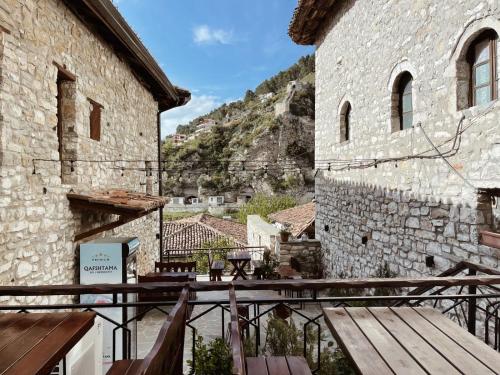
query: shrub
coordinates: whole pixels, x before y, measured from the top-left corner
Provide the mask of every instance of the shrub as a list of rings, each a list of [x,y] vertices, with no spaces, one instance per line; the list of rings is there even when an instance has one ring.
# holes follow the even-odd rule
[[[213,260],[225,260],[225,266],[228,267],[227,258],[227,254],[229,250],[224,248],[234,247],[234,242],[227,238],[221,238],[214,240],[205,242],[201,248],[213,250],[212,251]],[[208,274],[209,270],[208,260],[208,256],[206,251],[196,251],[193,255],[193,261],[197,261],[197,272],[201,274]]]
[[[277,196],[269,196],[262,194],[256,194],[251,200],[241,207],[238,216],[238,221],[243,224],[246,224],[248,215],[260,215],[265,220],[269,220],[268,215],[278,211],[279,211],[296,206],[296,201],[293,197],[285,195]]]
[[[189,360],[187,362],[191,369],[191,373],[198,375],[232,375],[232,358],[230,348],[222,338],[216,338],[206,345],[203,341],[203,337],[197,335],[196,344],[196,348],[193,365],[193,361]]]

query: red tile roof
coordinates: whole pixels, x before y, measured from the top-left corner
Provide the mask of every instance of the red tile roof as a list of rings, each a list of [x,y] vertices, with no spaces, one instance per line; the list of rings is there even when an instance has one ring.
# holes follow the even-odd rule
[[[324,22],[335,10],[335,5],[338,5],[338,0],[299,0],[290,23],[288,34],[295,43],[305,45],[314,44],[316,40],[316,37]]]
[[[275,222],[282,224],[286,223],[291,225],[291,232],[294,237],[299,237],[308,227],[314,223],[315,219],[315,202],[309,202],[309,203],[291,208],[280,211],[269,215],[269,219]]]
[[[247,242],[246,231],[246,226],[232,221],[219,218],[204,214],[200,214],[189,218],[168,222],[164,224],[164,249],[187,249],[200,248],[207,242],[223,238],[227,238],[234,241],[236,246],[246,246]]]

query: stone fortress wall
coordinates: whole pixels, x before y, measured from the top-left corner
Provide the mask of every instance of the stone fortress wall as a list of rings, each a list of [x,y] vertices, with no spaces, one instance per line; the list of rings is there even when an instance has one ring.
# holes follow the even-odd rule
[[[441,158],[421,159],[384,163],[364,169],[333,170],[338,166],[332,164],[331,169],[318,172],[316,180],[316,197],[317,203],[316,236],[321,241],[325,256],[324,261],[330,275],[371,276],[382,262],[386,262],[401,275],[418,276],[438,273],[461,260],[468,260],[499,268],[500,250],[479,245],[479,231],[493,227],[495,212],[488,189],[500,188],[500,103],[496,100],[485,106],[466,108],[467,89],[463,82],[468,73],[464,59],[468,46],[480,31],[490,28],[500,34],[500,2],[491,0],[423,1],[351,1],[340,2],[336,12],[319,37],[316,54],[316,158],[318,166],[322,160],[377,159],[413,155],[430,150],[429,154],[436,154],[423,131],[436,146],[454,137],[461,119],[463,132],[456,155],[448,158],[451,168]],[[413,128],[394,132],[393,89],[400,72],[409,71],[413,77]],[[350,119],[351,135],[349,142],[341,142],[341,108],[347,100],[352,106]],[[435,267],[425,267],[425,256],[434,256]],[[439,148],[443,152],[451,148],[452,141]],[[481,194],[478,189],[485,189],[487,193]]]
[[[0,25],[4,30],[0,34],[0,61],[1,73],[0,98],[0,285],[39,284],[67,284],[75,281],[75,258],[77,244],[73,241],[75,234],[115,219],[111,216],[71,210],[66,195],[70,191],[92,191],[116,188],[145,192],[146,172],[115,169],[122,167],[145,167],[144,162],[130,163],[83,162],[65,163],[61,174],[61,162],[38,161],[33,164],[33,159],[58,160],[57,111],[57,63],[76,76],[76,81],[63,84],[64,96],[61,111],[64,117],[64,157],[79,160],[156,160],[156,118],[158,106],[152,95],[138,80],[126,62],[118,56],[111,47],[92,32],[59,0],[36,1],[32,0],[0,0]],[[150,270],[158,253],[158,213],[154,213],[107,233],[108,236],[135,235],[141,239],[142,247],[138,257],[140,273]],[[89,133],[91,104],[90,99],[102,105],[101,130],[101,141],[91,140]]]

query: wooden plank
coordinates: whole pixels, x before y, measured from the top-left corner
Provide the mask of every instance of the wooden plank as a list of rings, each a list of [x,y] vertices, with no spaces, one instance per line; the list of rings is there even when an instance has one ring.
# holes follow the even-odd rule
[[[23,356],[22,360],[17,362],[4,373],[7,375],[24,375],[49,373],[59,362],[88,331],[93,326],[96,313],[92,312],[79,312],[77,313],[70,313],[66,315],[65,319],[58,324],[39,342],[27,353]],[[43,314],[49,316],[53,314]]]
[[[248,375],[268,375],[267,366],[265,357],[247,357],[246,360],[247,367],[247,371]]]
[[[271,375],[291,375],[289,371],[287,362],[285,357],[280,357],[276,356],[278,357],[267,357],[266,360],[267,364],[268,372]]]
[[[242,339],[240,330],[239,317],[234,288],[229,288],[230,312],[230,316],[231,320],[230,324],[231,330],[231,349],[233,361],[233,366],[232,375],[246,375],[245,366],[245,361],[244,352],[242,344]]]
[[[1,313],[0,316],[0,331],[15,323],[17,320],[22,319],[25,314],[19,313]]]
[[[419,364],[423,368],[431,374],[461,374],[452,365],[432,347],[387,307],[373,307],[368,309],[382,325],[399,343],[406,351],[410,353]]]
[[[65,313],[55,313],[53,314],[43,314],[42,318],[37,321],[35,325],[31,326],[30,329],[25,331],[0,350],[0,374],[3,374],[18,361],[19,361],[40,342],[59,324],[69,315]]]
[[[430,345],[450,362],[463,373],[472,375],[487,374],[493,374],[494,372],[490,370],[480,362],[434,326],[411,307],[398,307],[396,308],[391,308],[398,316],[424,339]]]
[[[500,353],[499,353],[479,339],[471,334],[454,322],[436,310],[431,308],[415,308],[415,310],[432,324],[472,355],[488,367],[494,372],[500,370]]]
[[[5,324],[0,324],[0,350],[22,335],[37,323],[37,322],[44,314],[4,314],[10,317],[10,325],[9,320],[5,320],[1,321]]]
[[[287,356],[286,359],[288,364],[289,370],[291,375],[312,375],[312,373],[305,358],[301,356]]]
[[[490,275],[486,276],[464,277],[431,277],[411,279],[410,278],[372,279],[323,279],[313,280],[309,279],[293,280],[240,280],[228,282],[189,282],[190,290],[195,291],[208,291],[227,290],[232,284],[236,290],[272,290],[283,289],[306,290],[319,290],[331,288],[358,288],[362,289],[380,287],[411,287],[428,285],[439,286],[496,285],[500,285],[500,276]],[[156,289],[168,291],[180,291],[187,285],[184,283],[153,283],[145,285],[132,284],[63,285],[25,286],[0,286],[0,295],[5,296],[68,295],[91,294],[134,293]]]
[[[344,353],[349,359],[354,367],[359,373],[367,375],[394,374],[394,373],[371,344],[344,308],[324,308],[323,310],[326,323]]]
[[[412,357],[406,351],[375,318],[366,308],[353,307],[345,309],[351,317],[374,347],[379,354],[396,374],[404,374],[425,375],[425,371],[421,368],[419,363]]]
[[[134,361],[132,360],[118,360],[120,361],[115,361],[112,366],[105,375],[127,375],[128,371],[132,365]]]

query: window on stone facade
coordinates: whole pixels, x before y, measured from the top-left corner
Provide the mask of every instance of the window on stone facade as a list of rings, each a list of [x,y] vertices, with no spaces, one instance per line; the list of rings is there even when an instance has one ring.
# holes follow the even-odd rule
[[[498,35],[492,30],[487,30],[480,34],[469,47],[467,54],[467,61],[470,67],[470,78],[469,101],[469,105],[473,106],[485,104],[497,98],[497,47]]]
[[[57,110],[56,114],[57,120],[57,134],[59,159],[61,162],[61,177],[65,183],[66,182],[64,178],[65,170],[64,160],[69,156],[68,145],[65,145],[71,137],[70,125],[72,118],[72,109],[74,109],[74,94],[76,76],[68,71],[65,67],[54,62],[54,64],[57,68],[57,79],[56,83],[57,87]]]
[[[340,142],[345,142],[350,140],[351,138],[351,116],[352,108],[350,103],[349,102],[345,102],[342,107],[340,114]]]
[[[102,105],[90,99],[89,100],[91,107],[89,119],[90,125],[90,138],[96,141],[100,141],[101,135],[101,113]]]
[[[400,125],[400,130],[411,128],[413,125],[413,97],[412,92],[413,78],[411,74],[405,71],[401,76],[399,80],[398,89],[398,113]]]

